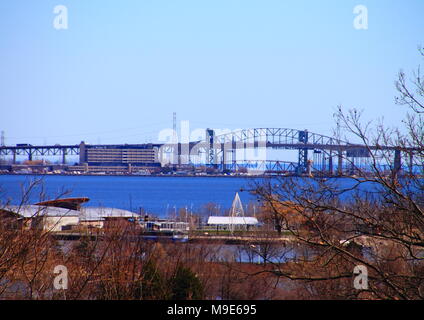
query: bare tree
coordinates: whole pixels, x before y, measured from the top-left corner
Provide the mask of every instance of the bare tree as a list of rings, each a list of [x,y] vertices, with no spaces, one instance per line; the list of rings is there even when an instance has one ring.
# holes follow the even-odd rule
[[[262,200],[279,228],[285,228],[293,241],[306,250],[291,263],[275,264],[273,270],[261,270],[299,283],[303,297],[321,298],[404,299],[422,299],[424,295],[424,207],[423,165],[424,161],[424,122],[422,116],[424,112],[424,97],[423,82],[419,68],[410,82],[404,73],[400,71],[396,85],[399,92],[396,102],[409,108],[410,112],[405,121],[405,128],[388,128],[382,124],[363,123],[360,112],[356,110],[345,112],[340,107],[335,116],[340,128],[349,135],[357,138],[369,155],[369,166],[357,165],[345,155],[344,159],[353,169],[354,174],[340,179],[289,177],[278,178],[276,183],[267,182],[257,186],[256,193]],[[353,287],[353,269],[359,265],[365,266],[368,271],[369,287],[365,290],[358,290]],[[400,166],[401,160],[408,164],[407,168]]]

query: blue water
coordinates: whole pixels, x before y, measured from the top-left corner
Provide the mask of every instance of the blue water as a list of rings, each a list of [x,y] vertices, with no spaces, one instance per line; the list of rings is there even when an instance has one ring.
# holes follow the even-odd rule
[[[180,177],[94,176],[49,176],[17,175],[0,175],[0,199],[3,203],[9,200],[13,204],[18,204],[22,196],[22,185],[28,186],[31,181],[42,178],[44,182],[30,193],[28,203],[35,203],[40,201],[40,191],[42,186],[46,195],[44,199],[55,199],[65,190],[71,191],[65,197],[87,197],[91,200],[84,205],[94,206],[114,207],[138,212],[140,206],[149,213],[164,217],[171,215],[175,212],[175,208],[186,208],[194,212],[200,210],[206,203],[215,203],[220,211],[230,208],[236,192],[238,192],[244,205],[256,200],[248,191],[240,192],[240,188],[247,189],[252,180],[247,178],[221,177]]]
[[[246,207],[249,203],[258,205],[257,198],[246,190],[252,189],[254,183],[262,179],[257,179],[237,177],[162,177],[140,176],[46,176],[24,175],[0,175],[0,201],[4,203],[8,201],[13,204],[18,204],[22,198],[22,186],[27,186],[35,179],[42,179],[42,183],[30,193],[27,203],[35,203],[40,201],[40,189],[44,191],[45,195],[41,200],[55,199],[66,190],[70,190],[66,197],[87,197],[91,200],[85,206],[98,206],[119,208],[137,212],[142,208],[148,213],[162,217],[172,217],[179,208],[185,208],[194,213],[215,214],[217,211],[223,213],[230,208],[236,192],[238,192],[243,203]],[[347,178],[329,179],[328,183],[334,182],[342,188],[349,188],[354,186],[355,180]],[[369,194],[378,193],[378,185],[368,182],[361,185],[359,189]],[[352,192],[348,191],[340,196],[340,200],[349,200],[352,196]],[[215,204],[215,212],[207,211],[204,206],[209,203]],[[274,180],[273,184],[282,182]],[[246,210],[249,215],[253,213]]]

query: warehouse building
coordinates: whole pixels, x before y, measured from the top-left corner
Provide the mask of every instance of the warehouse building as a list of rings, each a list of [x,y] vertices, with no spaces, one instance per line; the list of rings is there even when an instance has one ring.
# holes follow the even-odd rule
[[[83,142],[80,143],[80,165],[86,164],[90,166],[129,166],[129,165],[141,167],[160,167],[160,164],[158,160],[158,149],[156,145],[151,144],[129,145],[87,145]]]
[[[64,208],[35,205],[26,205],[22,206],[7,206],[1,209],[2,212],[8,212],[16,215],[18,221],[20,221],[25,228],[39,229],[55,232],[64,230],[67,227],[78,225],[80,212],[78,211]]]
[[[56,232],[74,229],[79,226],[95,228],[103,228],[107,223],[112,224],[116,222],[133,220],[137,219],[138,215],[130,211],[117,208],[89,207],[79,208],[76,210],[57,206],[66,205],[68,199],[63,199],[66,201],[48,201],[53,206],[35,205],[22,205],[24,206],[10,205],[6,206],[0,209],[0,219],[6,220],[12,229],[19,227],[23,227],[27,229],[40,229],[44,231]],[[15,225],[10,224],[13,222]]]

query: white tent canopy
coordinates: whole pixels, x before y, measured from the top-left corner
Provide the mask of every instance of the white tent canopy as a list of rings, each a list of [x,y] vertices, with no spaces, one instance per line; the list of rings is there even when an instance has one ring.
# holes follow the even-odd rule
[[[256,225],[258,224],[258,220],[254,217],[241,217],[221,216],[210,216],[208,220],[208,224],[211,225]]]

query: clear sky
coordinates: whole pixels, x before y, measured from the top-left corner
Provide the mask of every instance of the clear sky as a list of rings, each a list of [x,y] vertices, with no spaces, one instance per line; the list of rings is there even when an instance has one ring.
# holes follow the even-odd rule
[[[334,124],[332,115],[338,105],[363,109],[368,120],[383,117],[389,125],[398,125],[406,110],[394,103],[396,74],[401,68],[409,73],[422,61],[416,47],[424,42],[424,0],[292,0],[122,0],[118,1],[96,0],[1,0],[0,7],[0,130],[5,130],[6,144],[27,143],[37,144],[78,143],[83,140],[89,143],[142,143],[157,139],[159,130],[172,127],[172,112],[176,111],[178,120],[190,120],[191,129],[208,127],[217,128],[277,127],[305,129],[329,135]],[[368,8],[368,30],[355,30],[353,8],[360,3]],[[68,30],[56,30],[53,26],[55,5],[65,5],[68,9]]]

